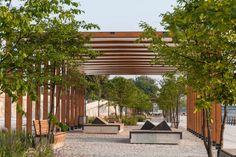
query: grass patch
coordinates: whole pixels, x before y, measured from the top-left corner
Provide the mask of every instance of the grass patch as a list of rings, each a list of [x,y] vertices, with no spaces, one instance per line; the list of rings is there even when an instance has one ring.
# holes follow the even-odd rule
[[[47,140],[44,140],[39,143],[36,143],[35,137],[31,135],[24,132],[17,133],[15,132],[0,132],[0,157],[53,157],[53,151],[51,147],[48,143]]]

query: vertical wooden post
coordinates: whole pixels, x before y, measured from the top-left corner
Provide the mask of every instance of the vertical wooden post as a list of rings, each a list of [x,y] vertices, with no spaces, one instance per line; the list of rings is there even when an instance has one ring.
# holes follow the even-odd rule
[[[84,99],[85,89],[84,88],[80,88],[79,97],[79,110],[80,114],[78,115],[82,116],[85,116],[85,112]]]
[[[27,116],[26,114],[27,120],[27,125],[26,123],[27,127],[27,133],[30,133],[31,135],[32,131],[32,102],[29,95],[27,97]]]
[[[66,110],[67,108],[66,115],[66,123],[69,127],[70,125],[70,109],[71,103],[70,102],[71,98],[70,91],[70,87],[68,87],[67,90],[67,106]]]
[[[41,106],[40,108],[41,104],[40,106],[41,102],[41,98],[40,87],[39,85],[37,88],[37,97],[35,109],[35,118],[36,120],[40,120],[40,116],[41,112],[40,113]]]
[[[62,87],[62,91],[61,102],[61,121],[64,125],[65,123],[65,89],[66,88]]]
[[[44,86],[43,101],[43,119],[48,119],[48,86],[46,82]]]
[[[75,119],[74,117],[76,116],[74,116],[75,112],[75,107],[74,96],[75,98],[74,86],[71,90],[71,127],[75,127],[74,126],[75,121],[74,123]]]
[[[9,130],[11,130],[11,97],[8,96],[8,94],[5,94],[5,127]]]
[[[79,119],[78,114],[78,108],[79,110],[78,101],[78,88],[75,88],[75,99],[74,97],[75,102],[74,100],[75,106],[75,126],[78,126],[78,117]]]
[[[60,94],[59,96],[60,92],[60,87],[58,84],[56,87],[56,117],[59,122],[60,120]]]
[[[45,83],[44,81],[43,91],[44,89],[43,94],[43,119],[48,119],[48,93],[49,95],[48,90],[48,80],[46,79]],[[45,77],[49,76],[48,75],[49,70],[48,61],[46,62],[44,62],[44,73]]]
[[[22,132],[22,114],[20,113],[16,110],[16,130],[20,132],[21,130]],[[19,97],[17,105],[17,107],[22,109],[22,105],[23,101],[22,95],[21,97]]]

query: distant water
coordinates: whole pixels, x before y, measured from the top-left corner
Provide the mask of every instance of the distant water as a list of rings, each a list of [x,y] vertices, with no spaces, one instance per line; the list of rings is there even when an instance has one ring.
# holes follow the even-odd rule
[[[236,118],[236,106],[229,106],[227,109],[227,115],[230,117],[234,117],[235,116]],[[222,115],[224,112],[224,110],[222,106]]]

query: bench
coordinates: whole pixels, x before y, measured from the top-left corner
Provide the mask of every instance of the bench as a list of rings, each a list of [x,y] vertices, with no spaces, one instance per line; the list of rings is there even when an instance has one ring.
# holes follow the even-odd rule
[[[114,123],[110,124],[105,124],[107,125],[99,124],[91,124],[83,125],[83,131],[84,133],[97,134],[117,134],[122,131],[123,131],[124,124],[119,124]]]
[[[117,123],[109,123],[107,122],[103,119],[99,117],[96,117],[92,123],[93,124],[87,124],[83,125],[83,131],[84,133],[97,134],[117,134],[122,131],[123,131],[124,125],[125,124]]]
[[[172,131],[154,130],[132,130],[134,131],[130,131],[130,135],[129,140],[130,138],[130,143],[148,144],[178,144],[179,142],[182,138],[182,132],[180,131]]]
[[[220,157],[236,157],[236,149],[222,149],[220,152]]]
[[[49,125],[48,120],[34,120],[33,123],[34,128],[35,132],[35,136],[38,137],[47,137],[49,132]],[[53,148],[57,148],[62,146],[64,145],[65,137],[65,132],[54,132],[53,135]],[[40,130],[41,127],[41,132]]]

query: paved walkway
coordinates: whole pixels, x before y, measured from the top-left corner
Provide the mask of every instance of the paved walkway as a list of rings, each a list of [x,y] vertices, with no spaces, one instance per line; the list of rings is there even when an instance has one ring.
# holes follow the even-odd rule
[[[183,138],[179,144],[180,145],[166,145],[144,144],[130,144],[128,139],[129,135],[129,130],[140,128],[140,126],[133,127],[129,126],[125,127],[125,131],[117,135],[99,134],[85,134],[79,131],[75,132],[71,132],[67,134],[66,138],[65,145],[62,149],[57,150],[56,153],[57,157],[207,157],[205,149],[202,141],[188,132],[184,129],[180,129],[183,131]]]

